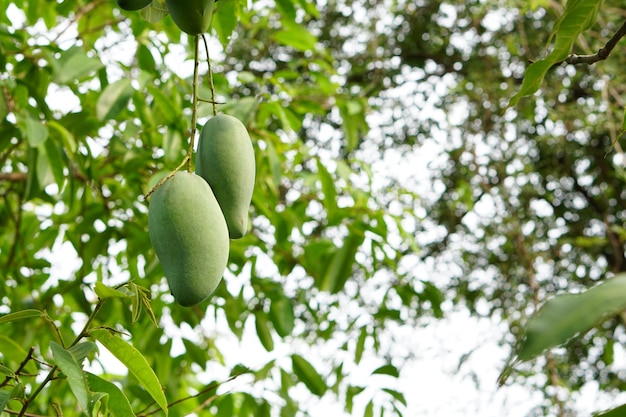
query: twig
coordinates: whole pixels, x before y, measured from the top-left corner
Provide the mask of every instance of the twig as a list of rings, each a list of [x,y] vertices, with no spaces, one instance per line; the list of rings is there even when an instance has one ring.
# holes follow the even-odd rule
[[[15,377],[19,377],[19,376],[26,365],[32,358],[33,360],[34,347],[31,347],[28,352],[26,358],[22,361],[17,369],[14,373]],[[13,376],[7,375],[5,379],[0,385],[0,387],[6,386],[11,379],[13,379]]]
[[[191,136],[189,141],[188,156],[190,156],[193,154],[194,143],[196,131],[197,118],[198,96],[198,82],[199,54],[199,42],[200,38],[197,34],[194,38],[194,69],[192,87],[192,105]],[[190,157],[188,159],[188,172],[192,172],[192,158]]]
[[[224,384],[232,381],[238,377],[251,371],[247,368],[240,372],[233,375],[224,381],[220,382],[216,382],[209,385],[204,388],[197,393],[196,394],[181,398],[168,404],[167,407],[169,409],[180,403],[197,397],[201,395],[217,388]],[[156,408],[155,410],[147,412],[144,415],[143,411],[137,414],[138,417],[143,417],[152,415],[157,413],[162,410],[160,408]],[[215,398],[211,397],[210,399],[211,401]]]
[[[615,33],[609,40],[604,47],[601,48],[597,53],[588,55],[580,55],[572,54],[563,61],[569,64],[592,64],[608,58],[610,54],[617,44],[626,34],[626,20],[618,29]]]
[[[202,37],[205,48],[207,58],[208,72],[210,87],[212,97],[210,102],[212,103],[213,107],[213,116],[217,115],[217,104],[215,100],[215,90],[213,81],[213,77],[212,68],[210,60],[208,44],[206,39],[203,34]]]
[[[185,157],[179,166],[178,166],[171,172],[162,179],[146,194],[144,198],[147,199],[153,193],[170,178],[184,166],[191,157],[188,153]]]

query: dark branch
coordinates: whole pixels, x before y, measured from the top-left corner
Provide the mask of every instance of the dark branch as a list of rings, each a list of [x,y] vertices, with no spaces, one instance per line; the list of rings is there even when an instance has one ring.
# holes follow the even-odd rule
[[[619,28],[616,32],[609,40],[604,47],[600,49],[597,53],[589,55],[579,55],[573,54],[567,57],[564,62],[571,64],[592,64],[599,61],[607,59],[612,51],[615,47],[622,37],[626,36],[626,20]]]

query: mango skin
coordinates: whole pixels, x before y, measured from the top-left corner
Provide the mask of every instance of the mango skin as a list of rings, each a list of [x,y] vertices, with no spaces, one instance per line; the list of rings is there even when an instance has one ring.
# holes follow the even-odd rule
[[[255,180],[255,158],[251,140],[246,128],[237,118],[228,115],[220,114],[210,119],[202,128],[196,154],[196,173],[205,179],[211,187],[226,219],[230,238],[237,239],[244,236],[247,229],[248,213],[252,197]]]
[[[190,35],[198,35],[207,32],[212,20],[213,8],[215,0],[166,0],[167,5],[170,15],[178,27],[183,31]]]
[[[117,0],[117,3],[120,8],[127,11],[134,11],[139,10],[149,5],[152,1],[153,0]]]
[[[149,236],[157,256],[164,270],[172,295],[181,306],[193,306],[208,298],[219,284],[227,265],[229,253],[229,241],[227,227],[219,205],[206,181],[195,174],[179,171],[158,188],[152,195],[150,200],[148,218]]]

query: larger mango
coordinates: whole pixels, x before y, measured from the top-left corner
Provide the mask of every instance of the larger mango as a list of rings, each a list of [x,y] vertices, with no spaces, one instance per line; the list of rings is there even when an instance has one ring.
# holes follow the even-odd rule
[[[198,35],[207,32],[211,22],[215,0],[166,0],[167,5],[170,15],[178,27],[183,31],[190,35]]]
[[[221,114],[213,117],[202,127],[196,157],[196,173],[205,179],[212,189],[225,217],[231,239],[241,238],[247,231],[248,211],[250,206],[255,180],[255,157],[250,137],[244,125],[237,118],[227,115]]]
[[[192,173],[179,171],[158,188],[152,195],[149,206],[148,222],[150,239],[165,273],[171,292],[178,303],[184,306],[196,305],[210,296],[220,282],[228,261],[229,249],[228,232],[224,217],[211,189],[204,179]]]

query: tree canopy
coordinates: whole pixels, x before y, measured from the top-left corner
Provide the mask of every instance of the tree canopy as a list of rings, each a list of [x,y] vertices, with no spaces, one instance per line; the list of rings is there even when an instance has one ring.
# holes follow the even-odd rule
[[[403,368],[419,347],[398,350],[398,329],[418,333],[426,321],[444,319],[453,308],[464,308],[475,317],[494,317],[508,327],[502,343],[511,359],[503,364],[499,384],[529,386],[542,394],[531,415],[568,415],[577,412],[568,400],[590,382],[612,396],[624,389],[625,375],[619,361],[624,340],[626,205],[623,139],[626,58],[620,52],[626,7],[594,0],[542,1],[336,1],[278,0],[274,2],[216,1],[210,30],[199,40],[180,31],[161,0],[139,11],[124,11],[112,0],[45,1],[6,0],[7,13],[0,15],[0,368],[0,410],[6,415],[94,415],[305,416],[330,401],[348,415],[414,415],[411,388],[400,384]],[[216,112],[235,116],[248,128],[255,152],[256,177],[247,236],[230,242],[229,265],[214,295],[195,307],[182,307],[174,301],[148,235],[149,193],[161,178],[177,169],[194,153],[189,141]]]

